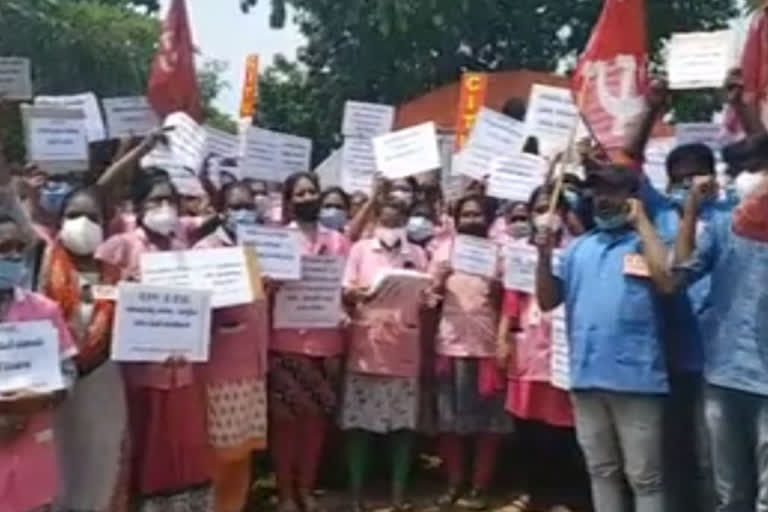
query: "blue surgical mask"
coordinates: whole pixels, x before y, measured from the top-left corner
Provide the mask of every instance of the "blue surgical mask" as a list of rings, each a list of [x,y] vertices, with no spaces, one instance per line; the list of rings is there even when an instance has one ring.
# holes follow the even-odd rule
[[[0,290],[8,290],[20,285],[26,274],[26,266],[24,260],[18,260],[0,259]]]
[[[347,215],[345,211],[339,208],[331,207],[326,207],[320,209],[318,220],[320,224],[329,229],[339,231],[343,230],[347,222]]]
[[[610,231],[618,229],[624,227],[627,223],[627,212],[621,212],[610,217],[606,218],[598,216],[594,217],[595,224],[597,229],[601,231]]]
[[[40,205],[47,213],[55,215],[59,215],[62,210],[64,201],[74,188],[71,184],[65,181],[60,181],[47,181],[41,190],[40,197]]]
[[[686,187],[675,187],[670,189],[667,195],[668,198],[672,203],[681,208],[684,207],[689,195],[689,189]]]
[[[256,211],[244,208],[242,209],[231,209],[228,211],[226,221],[227,227],[231,232],[236,233],[238,225],[247,225],[256,224],[258,219]]]
[[[429,219],[423,216],[414,216],[409,219],[406,228],[408,238],[413,241],[418,243],[426,241],[434,236],[435,227],[433,222]]]

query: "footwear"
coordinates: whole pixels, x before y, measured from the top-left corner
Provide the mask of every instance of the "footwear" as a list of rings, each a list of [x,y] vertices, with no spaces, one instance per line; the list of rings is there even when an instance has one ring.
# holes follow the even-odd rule
[[[489,502],[487,494],[485,492],[478,489],[472,489],[466,496],[462,497],[456,502],[457,506],[468,510],[479,511],[486,510],[489,506]]]
[[[391,510],[394,512],[411,512],[414,508],[412,504],[406,501],[402,500],[395,500],[392,504]]]
[[[303,512],[325,512],[324,508],[317,499],[312,493],[303,493],[300,497]]]
[[[437,498],[436,503],[439,507],[446,507],[454,504],[460,496],[460,489],[456,486],[451,486],[445,493],[441,495]]]
[[[365,512],[365,507],[361,499],[353,499],[350,503],[349,508],[349,512]]]
[[[291,500],[286,500],[279,502],[276,508],[276,512],[300,512],[299,508],[295,501]]]
[[[528,512],[531,502],[531,496],[526,494],[517,497],[509,506],[503,509],[509,512]]]

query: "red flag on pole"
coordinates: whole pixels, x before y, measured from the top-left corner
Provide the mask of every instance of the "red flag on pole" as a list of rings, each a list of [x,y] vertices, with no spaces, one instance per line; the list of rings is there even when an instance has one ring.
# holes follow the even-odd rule
[[[602,12],[572,79],[572,87],[576,101],[580,108],[582,117],[594,136],[606,150],[622,148],[633,125],[643,111],[645,103],[644,96],[650,83],[648,72],[648,41],[644,0],[605,0]]]
[[[202,121],[202,109],[194,62],[194,49],[185,0],[173,0],[163,25],[158,50],[152,66],[148,86],[148,98],[155,111],[163,117],[173,112],[182,111],[198,121]]]

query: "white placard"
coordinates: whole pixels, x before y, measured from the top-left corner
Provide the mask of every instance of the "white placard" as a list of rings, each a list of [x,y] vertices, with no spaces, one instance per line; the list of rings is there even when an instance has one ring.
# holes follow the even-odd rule
[[[309,170],[312,150],[312,140],[293,135],[276,132],[256,127],[249,127],[246,133],[244,156],[241,168],[243,177],[274,182],[282,182],[290,175],[297,172],[305,172]]]
[[[571,385],[570,372],[570,349],[567,337],[567,329],[565,309],[563,305],[550,312],[550,319],[552,327],[552,345],[551,368],[551,381],[553,386],[559,389],[566,390],[570,390]]]
[[[45,171],[52,174],[61,172],[84,171],[88,169],[89,154],[84,111],[54,107],[40,107],[23,104],[21,108],[23,122],[24,126],[28,160],[37,164]]]
[[[167,116],[163,124],[168,130],[166,134],[168,141],[167,145],[159,144],[148,154],[142,158],[141,163],[143,167],[155,166],[165,168],[184,167],[191,170],[196,174],[200,171],[205,156],[206,144],[206,131],[198,123],[184,112],[176,112]]]
[[[146,97],[142,96],[128,97],[107,98],[102,101],[110,139],[118,138],[144,136],[159,126],[159,120]]]
[[[394,305],[400,305],[410,303],[432,284],[432,279],[430,275],[422,272],[406,269],[380,269],[368,291],[368,306],[390,308]]]
[[[535,188],[543,183],[548,167],[547,161],[539,156],[525,153],[494,159],[490,167],[490,175],[487,194],[493,197],[516,201],[527,201]]]
[[[49,320],[20,322],[0,323],[0,392],[9,392],[29,389],[38,392],[49,392],[65,388],[61,368],[60,344],[58,331]]]
[[[315,328],[335,328],[339,326],[342,312],[341,304],[342,278],[344,267],[344,259],[333,256],[303,256],[301,264],[301,280],[284,283],[276,293],[274,312],[274,327],[306,329]]]
[[[668,50],[667,71],[670,89],[722,88],[729,69],[733,62],[733,36],[730,30],[723,31],[684,33],[673,34],[670,40]]]
[[[675,138],[654,138],[649,141],[646,147],[643,165],[643,171],[653,186],[657,189],[662,191],[666,190],[668,183],[668,177],[666,167],[666,159],[668,154],[675,146]]]
[[[475,124],[466,145],[462,150],[460,165],[454,172],[465,175],[478,180],[483,180],[489,175],[492,161],[497,157],[520,153],[525,137],[525,126],[522,122],[487,108],[483,107],[480,111]]]
[[[164,251],[143,253],[140,260],[141,280],[142,284],[175,288],[187,288],[212,291],[211,301],[213,309],[248,304],[258,298],[245,251],[242,247],[228,248],[195,249],[184,251]]]
[[[278,280],[297,280],[301,278],[301,262],[302,246],[299,232],[293,229],[258,226],[249,226],[239,225],[237,237],[244,246],[253,247],[257,254],[262,275]]]
[[[31,67],[29,59],[17,57],[0,57],[0,98],[8,100],[28,100],[32,98]]]
[[[35,98],[34,104],[37,106],[54,106],[84,111],[87,136],[89,142],[94,142],[106,139],[106,132],[97,98],[93,92],[63,96],[39,96]]]
[[[724,138],[723,125],[714,123],[678,123],[676,126],[676,145],[682,145],[696,143],[706,144],[715,153],[720,151],[724,144]]]
[[[570,89],[534,84],[531,90],[525,123],[526,127],[526,136],[536,136],[539,142],[541,156],[551,156],[566,149],[576,123],[580,122],[578,110],[573,100],[572,93]]]
[[[533,246],[525,244],[509,244],[504,247],[504,286],[506,290],[511,290],[523,292],[534,295],[535,291],[536,268],[538,260],[538,250]]]
[[[484,238],[462,235],[458,235],[454,240],[451,265],[454,271],[491,278],[496,277],[498,269],[498,246],[494,241]]]
[[[376,162],[373,150],[373,145],[371,139],[359,138],[346,138],[343,146],[341,150],[341,181],[343,189],[349,193],[360,191],[369,194],[372,192],[376,167]]]
[[[164,362],[172,357],[185,359],[190,362],[207,362],[209,355],[211,316],[211,291],[161,287],[130,283],[120,283],[118,291],[118,297],[115,320],[113,327],[112,360],[126,362]]]
[[[435,126],[432,121],[415,126],[373,138],[373,143],[377,169],[382,172],[384,176],[390,179],[397,179],[439,168],[441,163],[437,143]]]
[[[206,156],[213,154],[222,157],[239,157],[241,148],[241,142],[238,136],[231,134],[204,124],[204,129],[206,133]]]
[[[388,133],[391,131],[395,115],[395,110],[393,106],[383,104],[369,103],[349,100],[345,102],[342,126],[342,134],[348,137],[369,138]]]

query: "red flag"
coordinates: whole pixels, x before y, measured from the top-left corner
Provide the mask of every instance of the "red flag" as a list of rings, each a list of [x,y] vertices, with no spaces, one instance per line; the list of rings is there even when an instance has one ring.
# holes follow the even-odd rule
[[[155,111],[162,117],[177,111],[183,111],[198,121],[202,121],[202,109],[194,62],[194,49],[185,0],[173,0],[169,11],[163,25],[158,52],[155,57],[152,67],[148,87],[148,98]]]
[[[572,89],[583,118],[594,136],[606,150],[622,148],[633,125],[644,110],[645,102],[644,96],[650,82],[648,72],[648,41],[644,0],[605,0],[602,12],[572,79]]]

